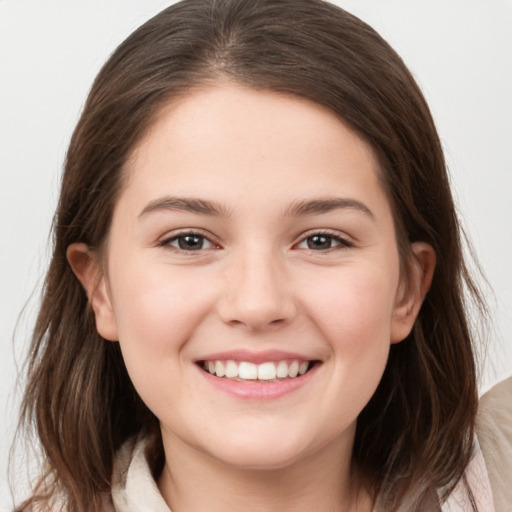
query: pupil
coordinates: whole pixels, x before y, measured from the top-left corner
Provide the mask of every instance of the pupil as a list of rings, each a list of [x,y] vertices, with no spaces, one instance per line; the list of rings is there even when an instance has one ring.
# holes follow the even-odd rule
[[[315,235],[310,237],[309,237],[307,242],[309,250],[310,249],[315,249],[313,250],[324,249],[329,249],[331,246],[331,238],[326,236],[320,235]]]
[[[201,249],[203,245],[203,239],[201,236],[191,235],[186,235],[188,236],[183,236],[179,238],[178,242],[180,249],[187,250],[194,250]]]

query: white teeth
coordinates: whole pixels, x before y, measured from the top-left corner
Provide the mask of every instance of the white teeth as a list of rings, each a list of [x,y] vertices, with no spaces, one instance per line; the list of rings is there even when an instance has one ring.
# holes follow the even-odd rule
[[[277,367],[276,374],[277,378],[284,378],[288,377],[288,364],[284,361],[280,361]]]
[[[294,378],[303,375],[308,370],[310,363],[307,361],[289,360],[287,361],[283,360],[276,362],[266,362],[259,364],[244,361],[238,362],[232,360],[222,361],[224,360],[203,361],[203,366],[204,370],[218,377],[224,377],[230,379],[273,381],[277,379],[281,379]]]
[[[252,363],[248,362],[240,362],[238,372],[240,378],[246,380],[253,380],[257,379],[258,373],[258,369],[256,365]]]
[[[225,367],[222,361],[216,361],[215,364],[215,372],[218,377],[223,377],[225,374]]]
[[[260,380],[271,380],[276,378],[276,368],[273,362],[268,362],[266,363],[260,364],[258,367],[257,373],[259,381]]]
[[[228,378],[233,378],[238,377],[238,372],[239,372],[237,363],[231,360],[230,360],[226,362],[226,367],[225,376]]]
[[[299,366],[299,374],[302,375],[307,371],[308,367],[308,362],[306,361],[302,362],[301,362]]]
[[[294,361],[289,367],[288,371],[288,375],[290,378],[294,378],[297,377],[299,370],[299,363],[296,361]]]

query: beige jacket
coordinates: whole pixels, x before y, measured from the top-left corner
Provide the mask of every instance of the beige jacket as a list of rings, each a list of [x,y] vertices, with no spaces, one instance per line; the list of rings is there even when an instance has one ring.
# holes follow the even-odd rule
[[[112,490],[112,497],[116,512],[171,512],[159,491],[148,466],[145,455],[145,441],[129,442],[123,447],[118,456],[113,477]],[[479,512],[495,512],[492,501],[491,489],[482,453],[477,445],[477,449],[471,463],[466,471],[466,477],[477,502]],[[460,484],[442,507],[442,512],[472,512],[473,510],[464,486]],[[501,512],[506,509],[500,509]]]
[[[492,490],[496,512],[512,512],[512,376],[495,386],[481,398],[477,420],[477,433],[485,460]]]

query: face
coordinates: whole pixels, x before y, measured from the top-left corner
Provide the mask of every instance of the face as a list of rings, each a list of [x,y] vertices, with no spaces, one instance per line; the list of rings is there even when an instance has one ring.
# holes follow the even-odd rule
[[[421,300],[401,282],[396,238],[389,202],[379,182],[378,165],[370,147],[332,113],[306,100],[225,84],[202,90],[166,107],[136,148],[128,166],[126,184],[116,204],[100,284],[92,288],[92,269],[75,269],[89,291],[100,334],[120,344],[130,377],[142,399],[160,420],[165,447],[182,446],[238,467],[282,467],[314,454],[352,446],[357,416],[375,391],[385,367],[391,342],[398,342],[408,334]]]

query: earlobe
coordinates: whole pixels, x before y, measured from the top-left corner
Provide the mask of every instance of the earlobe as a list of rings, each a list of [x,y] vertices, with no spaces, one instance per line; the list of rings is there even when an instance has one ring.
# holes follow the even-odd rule
[[[434,273],[436,262],[436,255],[434,249],[428,244],[424,242],[416,242],[411,244],[412,254],[412,268],[409,276],[406,277],[399,291],[393,314],[391,330],[391,343],[398,343],[407,337],[411,331],[426,295],[430,288]]]
[[[82,285],[86,293],[95,316],[96,328],[99,334],[104,338],[111,341],[118,341],[118,336],[117,327],[113,310],[106,277],[96,254],[92,252],[86,244],[80,243],[74,243],[69,246],[66,253],[67,259],[74,273]]]

